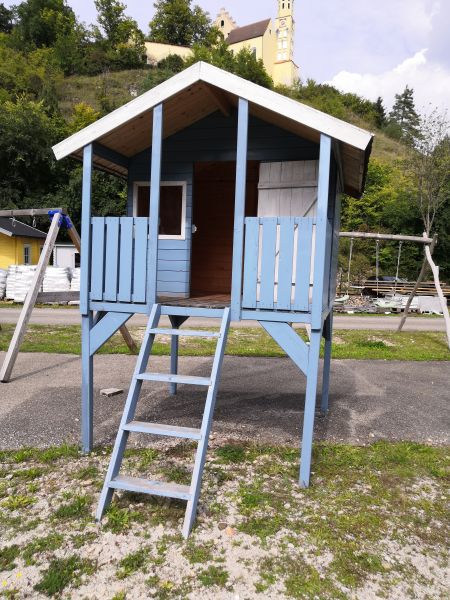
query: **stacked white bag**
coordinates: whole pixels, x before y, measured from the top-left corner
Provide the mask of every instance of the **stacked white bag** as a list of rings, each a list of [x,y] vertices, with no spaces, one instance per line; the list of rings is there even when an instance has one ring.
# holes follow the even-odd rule
[[[72,270],[72,276],[71,285],[70,287],[71,291],[80,291],[80,267],[77,267]]]
[[[12,300],[14,299],[15,287],[17,265],[11,265],[8,269],[7,275],[6,286],[5,294],[7,299]]]
[[[70,278],[69,280],[70,268],[68,267],[47,267],[45,273],[43,283],[43,292],[65,292],[70,290]]]
[[[13,301],[19,303],[23,303],[30,288],[36,271],[36,266],[24,265],[18,265],[16,268],[15,277]]]
[[[6,287],[7,275],[7,271],[3,269],[0,269],[0,299],[3,299],[5,295]]]

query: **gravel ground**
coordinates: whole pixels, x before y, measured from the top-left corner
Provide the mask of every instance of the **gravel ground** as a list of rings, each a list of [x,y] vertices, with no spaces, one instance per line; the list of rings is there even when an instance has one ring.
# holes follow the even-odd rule
[[[448,489],[444,486],[449,450],[408,443],[389,444],[382,442],[366,447],[323,445],[316,449],[313,466],[313,486],[303,491],[296,485],[298,453],[296,449],[231,444],[217,434],[210,445],[196,526],[187,542],[179,536],[184,510],[184,503],[127,494],[117,494],[101,526],[92,520],[110,451],[101,449],[89,456],[79,456],[74,448],[66,446],[43,451],[27,450],[0,453],[0,594],[7,598],[57,598],[98,600],[181,599],[223,600],[307,598],[372,600],[376,598],[434,600],[448,598],[450,579],[448,556]],[[184,482],[192,459],[192,447],[182,442],[127,453],[125,471]]]

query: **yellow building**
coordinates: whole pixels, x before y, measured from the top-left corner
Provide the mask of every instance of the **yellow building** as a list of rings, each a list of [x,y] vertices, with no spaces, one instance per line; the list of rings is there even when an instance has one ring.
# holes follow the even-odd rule
[[[275,84],[291,86],[299,76],[298,66],[293,62],[295,36],[294,7],[294,0],[278,0],[278,11],[277,16],[273,22],[270,18],[239,28],[226,10],[222,8],[215,21],[215,25],[220,29],[233,52],[238,52],[244,47],[253,51],[256,57],[262,60],[269,75],[273,78]]]
[[[235,21],[223,7],[216,18],[215,24],[222,33],[231,50],[236,53],[243,48],[247,48],[254,53],[257,58],[262,60],[267,71],[276,85],[284,85],[291,86],[299,77],[299,70],[293,59],[295,35],[295,24],[293,16],[294,0],[278,0],[278,12],[274,22],[269,18],[242,27],[238,27]],[[148,63],[154,65],[171,54],[179,55],[184,59],[190,56],[192,52],[191,48],[153,42],[146,42],[147,58]]]
[[[46,236],[44,232],[16,220],[10,218],[0,217],[0,268],[7,269],[10,265],[25,264],[31,265],[37,264]]]

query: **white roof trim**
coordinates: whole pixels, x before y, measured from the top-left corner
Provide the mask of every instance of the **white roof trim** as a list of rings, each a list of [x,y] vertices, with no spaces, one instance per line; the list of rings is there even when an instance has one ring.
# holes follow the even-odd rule
[[[75,152],[149,110],[197,82],[201,81],[215,86],[273,112],[278,113],[309,128],[320,132],[351,146],[364,151],[373,137],[371,133],[282,95],[241,78],[204,62],[199,62],[145,93],[54,146],[53,150],[56,157],[59,160]]]
[[[0,227],[0,233],[1,233],[10,237],[14,236],[13,235],[12,232],[7,231]]]

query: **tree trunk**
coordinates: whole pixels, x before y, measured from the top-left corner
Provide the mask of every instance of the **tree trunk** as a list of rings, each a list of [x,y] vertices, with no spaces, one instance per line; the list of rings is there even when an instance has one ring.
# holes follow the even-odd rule
[[[425,275],[428,264],[426,254],[423,260],[422,267],[415,285],[410,294],[405,307],[404,312],[396,332],[401,332],[404,325],[408,316],[410,307],[413,299]],[[430,251],[431,256],[437,241],[437,237],[435,235],[429,249]],[[424,237],[427,237],[425,233],[424,232]]]

